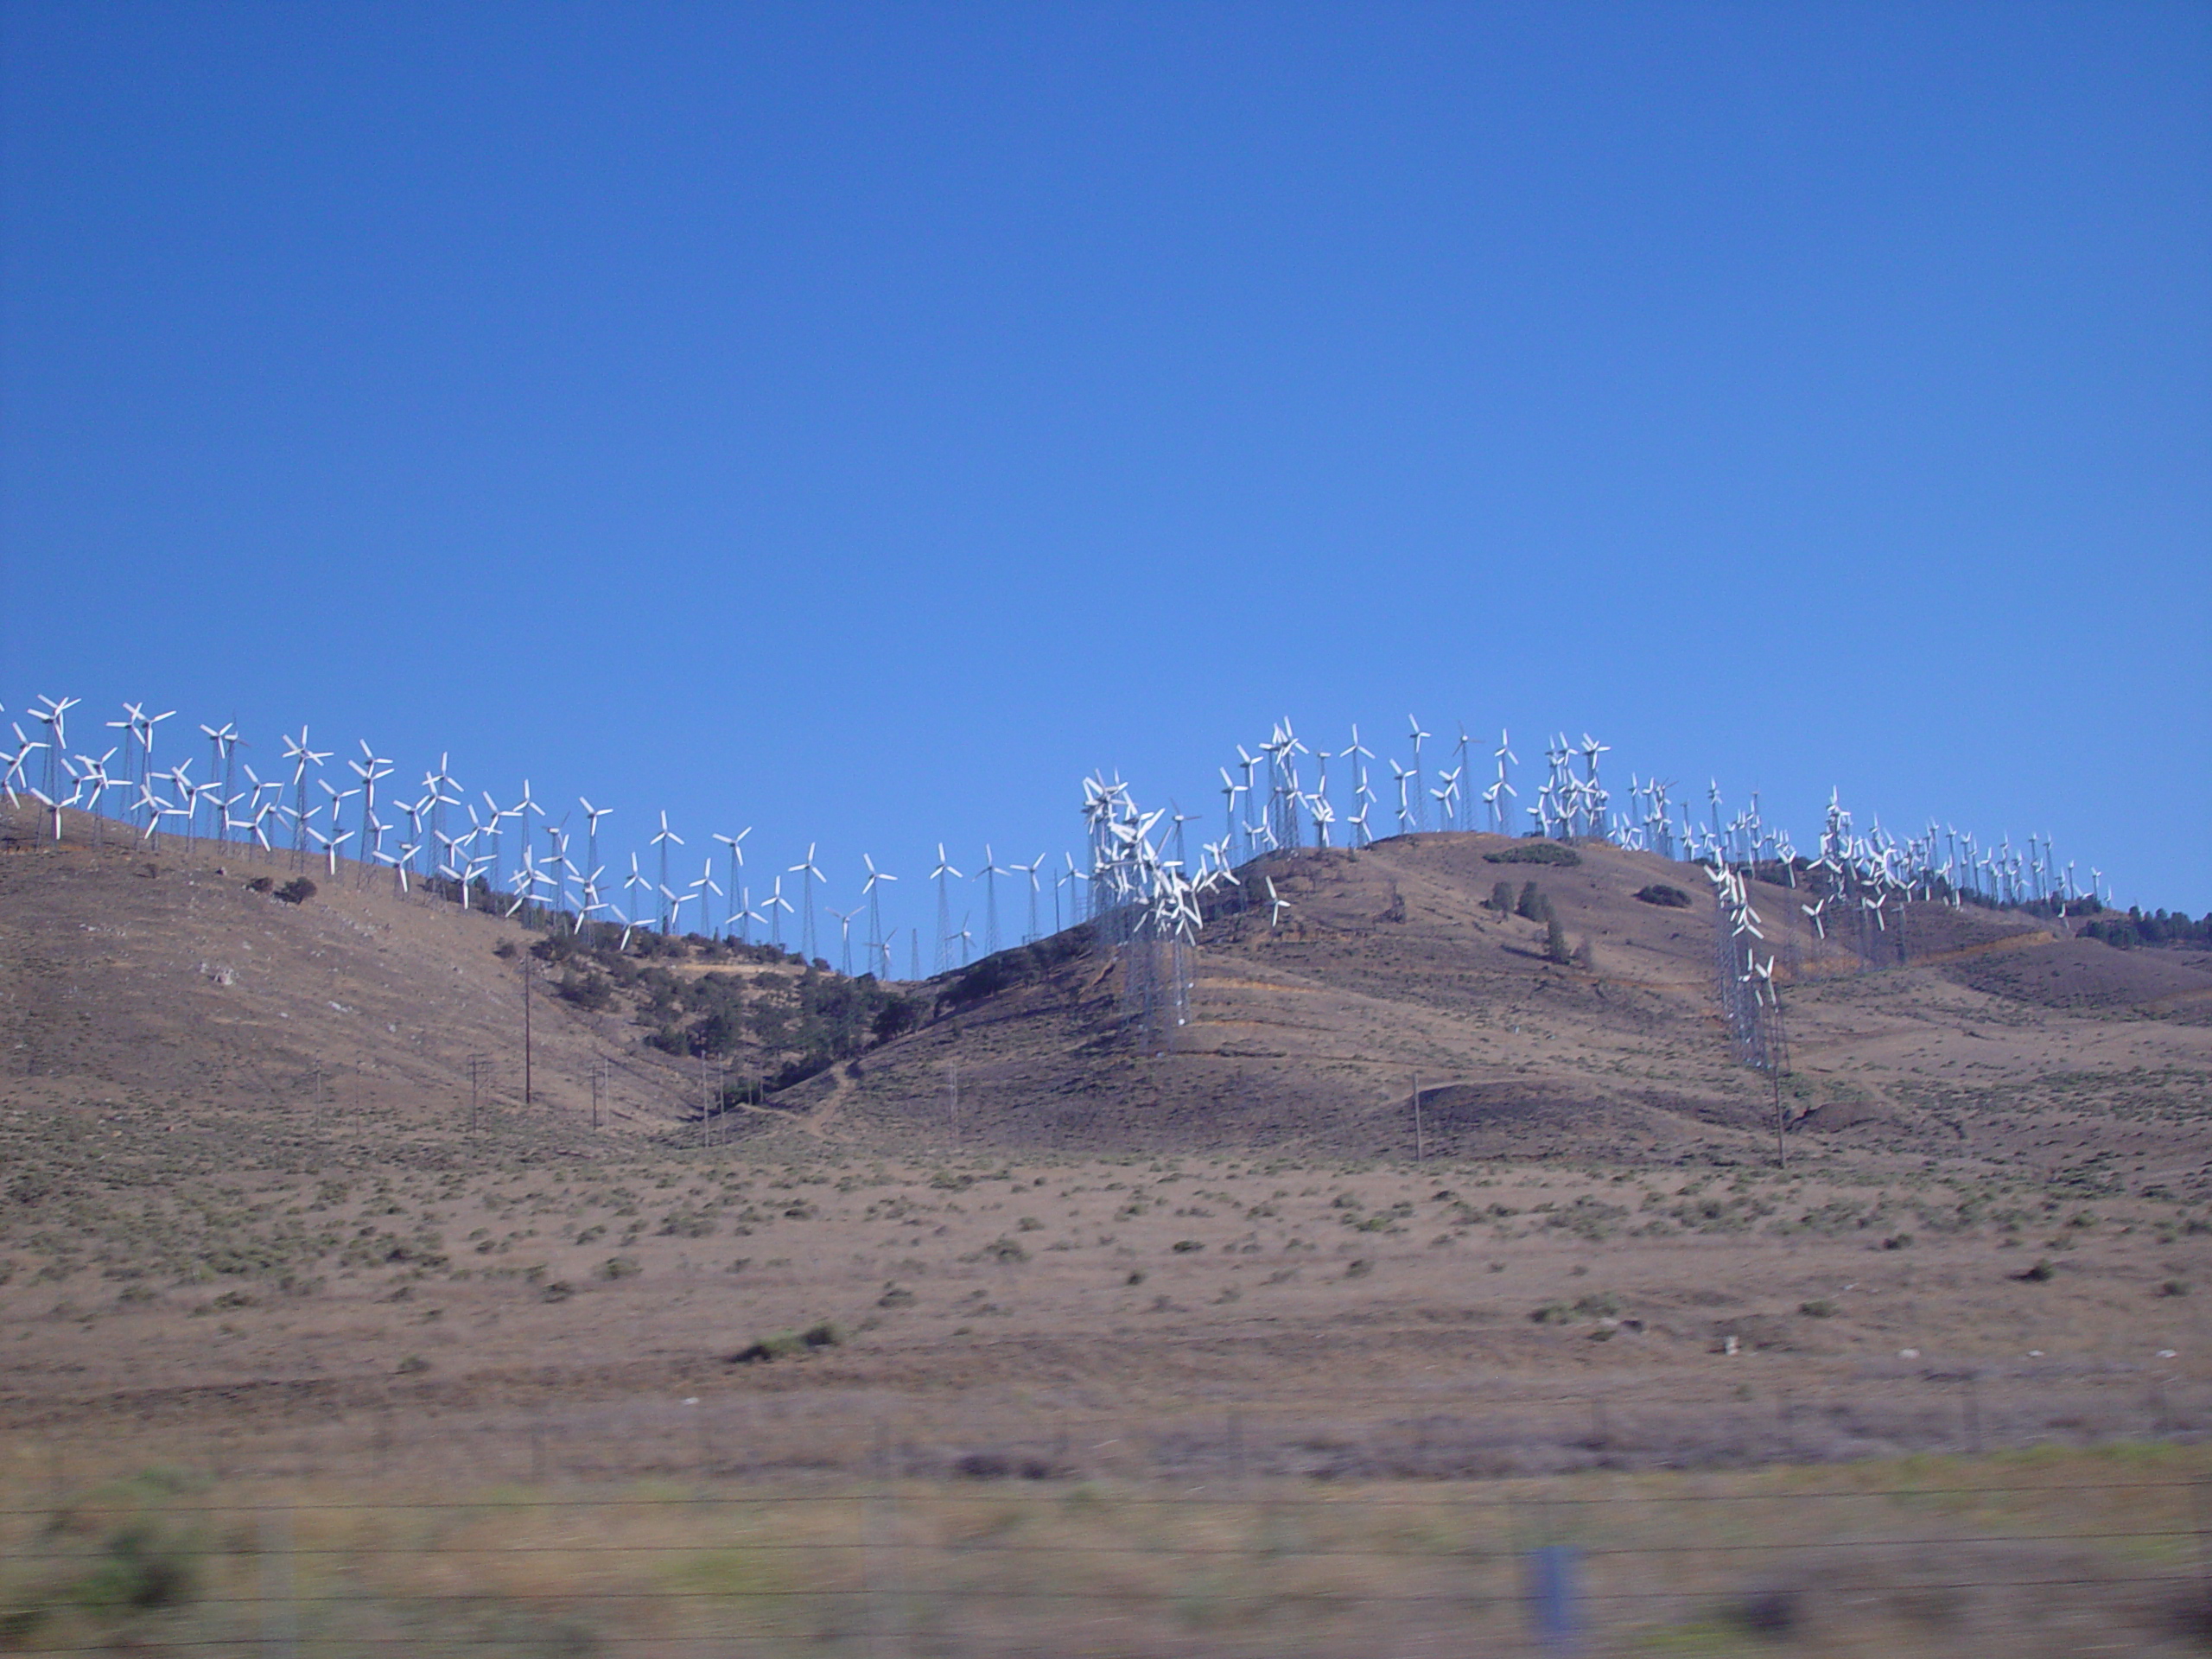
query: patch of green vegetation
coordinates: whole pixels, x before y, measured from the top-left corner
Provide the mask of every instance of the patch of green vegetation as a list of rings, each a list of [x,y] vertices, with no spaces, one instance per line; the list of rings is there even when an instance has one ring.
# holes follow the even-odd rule
[[[1531,839],[1519,842],[1505,849],[1484,855],[1485,861],[1495,864],[1523,864],[1565,868],[1578,867],[1583,861],[1580,854],[1572,848],[1554,841]]]
[[[771,1362],[779,1358],[796,1357],[842,1344],[846,1339],[842,1328],[834,1322],[824,1319],[798,1330],[777,1332],[754,1340],[732,1356],[730,1363],[745,1364]]]

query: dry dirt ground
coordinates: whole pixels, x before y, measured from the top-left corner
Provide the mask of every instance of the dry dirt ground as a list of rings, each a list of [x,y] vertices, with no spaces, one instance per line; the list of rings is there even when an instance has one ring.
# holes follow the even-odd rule
[[[690,1074],[642,1048],[621,1015],[537,1004],[527,1109],[513,924],[327,880],[306,906],[252,893],[238,860],[65,845],[0,856],[0,1429],[17,1515],[103,1517],[289,1481],[296,1501],[388,1503],[416,1516],[442,1492],[747,1494],[837,1502],[836,1483],[867,1479],[947,1584],[974,1490],[1074,1553],[1109,1548],[1068,1507],[1211,1490],[1242,1506],[1218,1522],[1256,1560],[1297,1493],[1390,1504],[1698,1497],[1679,1482],[1768,1479],[1766,1467],[1934,1485],[1993,1479],[1993,1468],[2113,1486],[2112,1446],[2162,1448],[2125,1464],[2129,1515],[2202,1473],[2196,1441],[2212,1428],[2212,973],[2182,959],[2059,938],[2018,916],[1915,909],[1911,966],[1850,972],[1840,951],[1778,926],[1792,963],[1787,1169],[1775,1169],[1770,1103],[1709,1016],[1710,901],[1696,871],[1598,848],[1573,869],[1497,866],[1484,836],[1425,837],[1274,866],[1292,923],[1221,918],[1200,955],[1192,1017],[1166,1053],[1134,1052],[1108,968],[1081,956],[838,1068],[760,1110],[701,1125]],[[2183,1525],[2082,1552],[1960,1565],[2018,1539],[1972,1505],[1952,1506],[1946,1583],[2087,1586],[2029,1630],[2022,1592],[1831,1607],[1797,1580],[1706,1563],[1702,1601],[1621,1593],[1607,1640],[1657,1651],[2191,1651],[2195,1602],[2113,1589],[2113,1563],[2183,1551]],[[1158,1573],[1125,1586],[1151,1624],[1078,1628],[777,1584],[751,1651],[1516,1651],[1504,1580],[1449,1604],[1413,1569],[1370,1592],[1388,1615],[1298,1627],[1241,1625],[1223,1609],[1287,1592],[1256,1567],[1230,1584],[1175,1529],[1145,1535]],[[41,1613],[18,1644],[155,1643],[209,1605]],[[595,1651],[621,1624],[597,1604],[421,1650]],[[1482,909],[1491,887],[1534,878],[1592,968],[1544,962],[1536,925]],[[1482,1543],[1429,1516],[1389,1548],[1511,1560],[1517,1527]],[[1853,1548],[1892,1551],[1877,1580],[1910,1580],[1904,1522],[1888,1512]],[[1630,896],[1655,879],[1693,893],[1688,911]],[[1840,1549],[1844,1533],[1792,1517],[1779,1531]],[[1784,889],[1760,890],[1762,910],[1786,918]]]

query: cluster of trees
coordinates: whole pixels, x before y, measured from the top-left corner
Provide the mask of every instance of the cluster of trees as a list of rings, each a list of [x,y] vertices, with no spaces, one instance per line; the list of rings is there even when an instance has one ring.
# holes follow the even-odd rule
[[[948,1010],[956,1012],[1006,989],[1044,977],[1064,963],[1084,953],[1090,947],[1093,930],[1087,923],[1035,942],[995,953],[959,973],[944,992],[941,1001]]]
[[[1533,880],[1523,883],[1516,894],[1510,880],[1497,881],[1484,906],[1500,915],[1515,915],[1542,925],[1546,931],[1544,953],[1547,959],[1561,966],[1572,962],[1586,968],[1592,964],[1587,943],[1578,950],[1571,947],[1563,926],[1549,899]]]
[[[848,980],[815,962],[797,976],[753,976],[732,972],[677,973],[672,963],[776,966],[801,961],[772,945],[633,934],[630,953],[589,931],[550,935],[531,945],[531,956],[558,973],[550,988],[579,1009],[597,1012],[627,999],[651,1047],[675,1056],[723,1058],[751,1049],[777,1058],[742,1088],[783,1089],[919,1025],[928,1012],[923,1001],[888,989],[870,975]]]
[[[2087,923],[2080,931],[2081,936],[2096,938],[2118,949],[2132,949],[2140,946],[2171,946],[2212,949],[2212,912],[2201,919],[2193,919],[2183,912],[2170,912],[2163,908],[2148,913],[2133,906],[2124,916],[2113,912]]]

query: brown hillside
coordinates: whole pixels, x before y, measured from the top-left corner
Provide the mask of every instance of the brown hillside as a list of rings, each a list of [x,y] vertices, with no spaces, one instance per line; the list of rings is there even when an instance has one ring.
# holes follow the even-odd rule
[[[1161,1053],[1147,1055],[1122,1020],[1113,971],[1084,955],[892,1045],[861,1065],[790,1092],[794,1107],[833,1115],[847,1130],[1069,1147],[1254,1146],[1366,1155],[1457,1154],[1674,1155],[1691,1145],[1762,1146],[1771,1135],[1771,1104],[1764,1080],[1730,1063],[1712,987],[1713,902],[1701,871],[1606,846],[1585,846],[1575,868],[1489,862],[1517,843],[1480,834],[1395,838],[1370,849],[1274,858],[1245,874],[1254,889],[1268,875],[1293,908],[1272,928],[1264,903],[1210,918],[1198,953],[1192,1017]],[[2013,1109],[2049,1094],[2055,1076],[2111,1078],[2115,1090],[2202,1090],[2212,1075],[2212,1042],[2174,1020],[2145,1020],[2199,976],[2179,963],[2138,969],[2101,944],[2065,940],[2018,915],[1916,904],[1901,925],[1908,965],[1862,972],[1857,951],[1813,933],[1793,890],[1755,883],[1754,898],[1779,966],[1794,1058],[1786,1104],[1801,1136],[1846,1133],[1961,1151],[1957,1109],[1980,1098]],[[1535,882],[1589,966],[1547,962],[1543,926],[1484,907],[1496,883]],[[2107,988],[2063,1008],[2029,997],[2044,961],[2059,965],[2061,983]],[[1633,896],[1655,882],[1688,893],[1688,908],[1661,908]]]
[[[998,993],[963,1004],[957,976],[910,990],[940,1014],[921,1028],[719,1124],[719,1134],[798,1131],[813,1141],[910,1149],[953,1141],[1084,1151],[1272,1148],[1336,1155],[1560,1155],[1671,1159],[1694,1147],[1766,1156],[1773,1110],[1766,1079],[1731,1063],[1712,988],[1713,902],[1701,871],[1603,845],[1582,847],[1575,867],[1497,861],[1527,845],[1488,835],[1431,835],[1268,860],[1243,873],[1254,902],[1215,906],[1198,950],[1190,1021],[1150,1054],[1122,1014],[1116,964],[1085,949]],[[397,1137],[464,1129],[474,1090],[484,1112],[523,1112],[522,955],[541,935],[342,868],[302,906],[250,889],[256,876],[284,877],[282,858],[86,844],[81,823],[58,849],[18,822],[0,859],[0,994],[13,1098],[250,1116],[276,1134],[320,1113]],[[2088,1143],[2066,1112],[2085,1090],[2107,1104],[2208,1098],[2212,976],[2180,953],[2114,950],[2012,913],[1915,905],[1876,956],[1908,963],[1863,972],[1858,950],[1814,936],[1791,889],[1754,884],[1783,988],[1793,1059],[1783,1102],[1799,1141],[2063,1161]],[[658,1019],[634,986],[592,1013],[542,993],[533,1003],[533,1109],[554,1135],[588,1128],[596,1065],[605,1135],[696,1133],[700,1072],[644,1044]],[[1488,907],[1500,882],[1513,899],[1532,881],[1560,919],[1577,963],[1547,961],[1543,925]],[[671,973],[787,987],[796,968],[675,961]],[[2180,1156],[2171,1116],[2147,1110],[2144,1157]],[[742,1039],[730,1075],[772,1071],[779,1057]],[[1671,909],[1635,896],[1655,883],[1681,888],[1689,904]],[[1262,887],[1268,878],[1291,908],[1271,927]]]

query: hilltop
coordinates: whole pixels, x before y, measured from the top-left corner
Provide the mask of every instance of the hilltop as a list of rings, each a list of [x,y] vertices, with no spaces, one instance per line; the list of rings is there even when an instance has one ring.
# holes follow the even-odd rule
[[[531,988],[530,1119],[555,1138],[592,1130],[635,1139],[803,1135],[820,1143],[892,1149],[993,1145],[1071,1153],[1253,1149],[1356,1157],[1770,1155],[1775,1105],[1767,1078],[1732,1062],[1713,996],[1713,897],[1700,869],[1610,846],[1439,833],[1259,860],[1211,899],[1185,1024],[1133,1021],[1116,962],[1080,926],[920,984],[844,979],[767,946],[538,931],[342,865],[302,904],[284,900],[283,855],[41,841],[21,822],[0,844],[0,987],[14,1098],[156,1106],[176,1122],[244,1114],[279,1133],[327,1113],[403,1141],[523,1110],[525,982]],[[1913,902],[1866,949],[1817,936],[1782,869],[1750,887],[1777,963],[1790,1056],[1781,1098],[1795,1145],[2055,1165],[2102,1154],[2193,1181],[2193,1142],[2164,1101],[2202,1098],[2212,1071],[2212,953],[2117,948],[2029,912]],[[2129,1120],[2125,1153],[2075,1122],[2086,1100]]]

